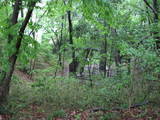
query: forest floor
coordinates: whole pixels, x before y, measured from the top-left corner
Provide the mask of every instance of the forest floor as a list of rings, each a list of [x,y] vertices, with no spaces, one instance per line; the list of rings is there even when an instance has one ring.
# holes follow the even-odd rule
[[[145,110],[142,108],[127,109],[123,110],[116,110],[100,111],[94,112],[90,109],[86,110],[64,110],[65,112],[65,116],[63,117],[59,117],[51,118],[53,119],[48,118],[48,114],[44,112],[39,112],[41,108],[40,107],[40,106],[33,105],[29,105],[28,107],[20,111],[20,114],[24,116],[19,119],[22,120],[160,120],[160,115],[158,115],[160,112],[160,108],[155,110],[151,106],[147,106],[147,107]],[[11,116],[7,115],[0,115],[0,120],[10,120]]]
[[[19,118],[19,120],[160,120],[160,108],[158,107],[153,107],[152,105],[148,104],[147,104],[143,106],[127,109],[122,109],[108,110],[105,108],[103,108],[107,110],[103,110],[96,108],[80,109],[77,108],[76,110],[72,109],[64,109],[62,113],[62,111],[55,112],[55,117],[49,115],[49,113],[44,110],[43,106],[42,106],[34,104],[29,104],[24,108],[20,110],[18,114],[20,115]],[[18,70],[17,70],[13,73],[18,76],[23,80],[28,81],[26,82],[31,82],[34,80],[30,79],[30,76]],[[0,115],[0,120],[12,120],[12,116],[10,115]],[[96,111],[94,110],[96,109]]]

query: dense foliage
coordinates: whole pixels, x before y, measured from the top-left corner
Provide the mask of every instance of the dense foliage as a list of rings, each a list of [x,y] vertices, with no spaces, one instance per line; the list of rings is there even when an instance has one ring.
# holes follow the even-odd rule
[[[88,109],[93,109],[98,107],[109,110],[113,110],[114,108],[131,110],[132,108],[141,107],[142,111],[148,110],[147,104],[157,110],[159,103],[160,99],[160,55],[160,23],[159,19],[160,13],[160,0],[40,0],[1,0],[0,3],[0,88],[0,120],[3,113],[13,119],[30,118],[35,117],[31,114],[27,115],[27,111],[31,111],[30,107],[36,106],[38,112],[42,114],[47,119],[58,118],[66,118],[66,112],[74,110],[82,111]],[[125,119],[123,115],[115,114],[105,113],[96,119]],[[148,119],[147,112],[132,116],[136,119],[141,118]],[[160,117],[157,112],[156,116],[148,116],[152,119]],[[78,115],[74,115],[75,119],[83,119]],[[91,120],[96,116],[92,115]]]

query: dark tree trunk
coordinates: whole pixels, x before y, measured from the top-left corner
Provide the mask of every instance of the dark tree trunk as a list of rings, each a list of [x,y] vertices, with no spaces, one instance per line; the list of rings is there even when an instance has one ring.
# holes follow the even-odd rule
[[[129,76],[131,73],[131,58],[128,58],[127,61],[128,74]]]
[[[158,0],[153,0],[153,9],[155,10],[154,15],[154,22],[157,23],[158,23],[158,14],[159,10],[158,5],[159,7],[158,2]]]
[[[71,15],[71,11],[69,11],[67,12],[68,16],[69,30],[69,38],[72,51],[72,61],[69,65],[69,72],[75,74],[76,74],[77,68],[79,63],[75,56],[75,50],[73,44],[74,46],[73,41],[73,31],[72,22]]]
[[[64,26],[63,22],[64,16],[62,16],[61,30],[61,32],[59,44],[59,65],[62,66],[62,70],[63,68],[62,61],[62,57],[61,46],[64,44],[63,39],[63,30]]]
[[[89,48],[87,48],[86,50],[85,48],[83,55],[84,55],[84,59],[82,60],[83,64],[82,66],[81,64],[80,71],[80,75],[83,76],[84,68],[86,64],[88,58],[90,54],[90,52],[91,52],[93,51]]]
[[[8,71],[4,73],[4,77],[1,79],[0,88],[0,105],[2,105],[4,101],[5,103],[6,97],[7,97],[9,93],[9,89],[12,75],[13,75],[13,73],[15,65],[21,44],[21,42],[23,38],[24,32],[27,25],[32,14],[34,6],[35,6],[36,2],[31,2],[31,5],[30,3],[29,9],[23,22],[21,27],[20,28],[15,47],[15,51],[10,57],[8,60],[9,65],[8,70]],[[14,8],[12,19],[11,18],[12,25],[16,24],[18,19],[19,9],[20,11],[21,0],[17,0],[15,3]],[[10,34],[9,41],[10,43],[11,39],[11,38],[15,37],[11,35]]]
[[[100,60],[99,67],[100,73],[102,71],[103,72],[103,76],[106,77],[106,73],[107,61],[106,52],[107,54],[107,36],[105,33],[105,39],[101,49],[101,54],[103,55]]]
[[[115,52],[115,61],[117,68],[121,63],[121,59],[120,52],[121,51],[117,50]]]
[[[121,67],[120,69],[121,60],[120,51],[119,50],[115,50],[115,59],[116,71],[118,76],[121,77]]]

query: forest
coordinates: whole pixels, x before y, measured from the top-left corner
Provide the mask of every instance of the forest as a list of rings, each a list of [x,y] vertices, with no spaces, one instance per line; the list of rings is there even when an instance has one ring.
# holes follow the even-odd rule
[[[0,0],[0,120],[160,120],[160,0]]]

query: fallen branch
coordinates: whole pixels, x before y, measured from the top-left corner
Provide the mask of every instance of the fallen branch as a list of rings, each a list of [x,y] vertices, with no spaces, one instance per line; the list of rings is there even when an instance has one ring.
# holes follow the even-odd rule
[[[95,108],[90,110],[90,112],[96,112],[100,111],[104,112],[109,111],[121,111],[127,109],[131,109],[140,107],[146,105],[150,103],[149,101],[144,101],[144,102],[136,104],[133,105],[128,108],[124,108],[120,107],[109,109],[111,110],[104,108],[99,107],[101,108]]]

